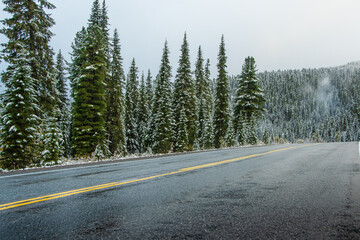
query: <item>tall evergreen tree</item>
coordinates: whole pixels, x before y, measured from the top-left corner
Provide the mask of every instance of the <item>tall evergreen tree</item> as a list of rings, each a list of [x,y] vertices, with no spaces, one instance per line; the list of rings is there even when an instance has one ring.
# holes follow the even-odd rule
[[[69,74],[68,77],[70,84],[70,95],[73,100],[77,94],[77,87],[79,84],[79,79],[81,75],[82,67],[83,62],[85,61],[83,52],[86,44],[87,30],[84,26],[82,29],[76,33],[74,41],[71,45],[72,51],[70,54],[72,60],[66,65],[68,65],[67,69]],[[74,153],[72,144],[73,142],[74,112],[75,102],[72,100],[70,108],[71,113],[70,118],[69,141],[70,139],[70,154]]]
[[[104,47],[106,67],[105,83],[106,85],[106,100],[108,108],[107,114],[105,119],[107,127],[107,135],[112,153],[114,153],[114,146],[109,138],[111,138],[111,129],[108,128],[109,125],[112,125],[112,121],[110,118],[112,114],[109,110],[109,106],[114,104],[112,101],[114,100],[112,95],[114,92],[113,86],[114,87],[113,81],[111,73],[112,69],[111,64],[111,51],[110,49],[111,47],[109,29],[109,20],[107,8],[105,0],[103,0],[101,9],[100,6],[96,7],[98,12],[99,18],[98,24],[103,33],[104,39]],[[117,40],[119,43],[118,34],[117,36]],[[120,46],[118,46],[119,50],[120,52]]]
[[[200,102],[199,107],[203,113],[200,114],[200,109],[199,111],[199,115],[203,115],[204,117],[203,129],[201,133],[201,138],[199,142],[201,147],[208,149],[212,148],[214,143],[213,122],[212,117],[213,119],[213,98],[210,83],[211,83],[210,74],[210,61],[208,58],[205,67],[205,80],[203,84],[203,88],[204,90],[202,99]]]
[[[113,38],[112,43],[112,60],[110,66],[111,78],[107,86],[108,91],[107,102],[107,131],[109,143],[109,148],[112,154],[124,154],[126,150],[125,147],[125,136],[124,113],[124,109],[123,88],[125,79],[124,74],[122,63],[122,58],[120,52],[120,42],[118,34],[117,29],[115,29]]]
[[[154,94],[152,78],[150,70],[148,70],[148,73],[146,79],[146,88],[145,93],[146,91],[147,104],[148,114],[149,114],[148,118],[148,122],[146,123],[145,142],[144,151],[150,152],[152,147],[152,139],[154,130],[152,126],[152,117],[153,100]]]
[[[208,58],[206,65],[204,70],[204,60],[202,56],[202,52],[201,47],[199,47],[197,60],[195,66],[196,91],[197,101],[198,118],[197,131],[197,135],[200,149],[204,147],[204,141],[205,127],[210,120],[211,122],[212,108],[212,96],[210,86],[210,69],[209,71],[210,63]]]
[[[146,140],[147,128],[149,120],[149,113],[150,109],[148,107],[148,101],[146,93],[146,90],[145,77],[143,72],[142,74],[139,92],[139,97],[137,105],[137,126],[138,138],[139,148],[140,152],[145,152],[146,150]]]
[[[82,61],[79,76],[74,87],[74,105],[72,110],[73,120],[72,135],[73,151],[74,155],[80,157],[90,157],[99,144],[103,150],[106,144],[105,116],[106,112],[105,87],[106,63],[104,49],[104,38],[102,30],[96,25],[89,25],[83,49],[79,57]]]
[[[64,59],[60,50],[56,58],[56,87],[58,96],[57,107],[58,113],[56,114],[58,119],[56,128],[57,126],[61,133],[62,138],[61,143],[61,148],[64,155],[68,157],[70,154],[70,111],[69,107],[70,101],[68,98],[68,92],[66,80]]]
[[[175,132],[179,132],[179,126],[183,123],[179,123],[181,111],[185,111],[186,121],[186,128],[188,135],[188,145],[187,149],[191,151],[194,149],[194,144],[196,140],[196,122],[197,118],[196,107],[196,103],[195,86],[194,81],[192,77],[188,43],[186,34],[185,32],[183,43],[181,47],[181,55],[179,60],[179,64],[175,81],[173,97],[173,103],[175,126]],[[178,146],[176,138],[174,147]],[[174,150],[177,151],[177,149]]]
[[[169,60],[169,51],[167,41],[166,41],[164,46],[163,53],[158,78],[156,81],[153,103],[152,116],[150,128],[154,128],[152,140],[152,148],[155,153],[167,153],[171,150],[172,146],[172,142],[171,119],[172,117],[170,100],[171,102],[171,85],[170,81],[171,75],[171,68]]]
[[[3,149],[0,152],[0,168],[7,169],[15,169],[24,168],[30,164],[34,163],[39,154],[36,144],[38,127],[40,120],[36,115],[38,108],[38,104],[37,97],[34,90],[34,80],[32,77],[31,62],[27,48],[22,42],[13,42],[14,46],[17,50],[16,54],[11,60],[7,73],[6,90],[3,97],[4,108],[1,115],[0,147]]]
[[[197,136],[199,147],[199,148],[203,148],[203,144],[202,139],[205,122],[204,123],[205,113],[204,108],[202,108],[204,104],[203,103],[204,84],[205,82],[204,61],[202,54],[201,46],[199,46],[197,59],[195,65],[195,88],[197,100],[197,115],[198,119],[197,124]]]
[[[218,65],[217,63],[218,73],[216,85],[215,105],[214,114],[214,147],[218,148],[222,147],[225,143],[225,137],[227,133],[230,118],[229,101],[229,86],[226,69],[227,65],[226,64],[226,60],[227,60],[225,48],[224,36],[222,36],[218,57]]]
[[[53,35],[50,29],[54,24],[54,21],[46,10],[51,10],[56,7],[46,0],[40,1],[26,1],[4,0],[5,7],[4,10],[10,14],[10,17],[1,21],[4,27],[0,32],[8,38],[8,42],[2,44],[3,48],[2,52],[3,58],[9,65],[2,77],[2,81],[6,84],[12,76],[15,67],[19,68],[19,57],[20,51],[27,51],[26,53],[20,53],[24,56],[29,60],[30,71],[33,89],[36,94],[38,105],[34,114],[41,119],[45,123],[45,116],[53,111],[56,101],[55,74],[53,58],[54,53],[49,44]],[[42,151],[40,138],[35,140],[40,151]],[[37,131],[41,131],[39,127]]]
[[[235,103],[234,110],[234,128],[239,142],[242,143],[245,141],[251,144],[255,144],[257,140],[255,129],[256,120],[260,117],[264,109],[265,97],[264,99],[263,91],[258,84],[258,80],[256,74],[256,70],[255,61],[253,57],[247,57],[243,66],[242,71],[238,85],[236,93]]]
[[[135,59],[133,59],[131,65],[127,79],[125,98],[125,109],[126,107],[125,116],[126,138],[126,145],[128,153],[133,154],[139,152],[139,141],[138,143],[139,138],[137,130],[137,115],[138,111],[137,106],[139,94],[138,91],[138,69],[136,66]]]

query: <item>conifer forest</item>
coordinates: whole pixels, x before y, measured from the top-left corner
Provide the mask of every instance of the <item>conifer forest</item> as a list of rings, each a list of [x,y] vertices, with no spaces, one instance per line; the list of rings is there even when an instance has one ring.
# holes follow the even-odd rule
[[[255,58],[249,55],[239,66],[238,76],[231,76],[227,73],[226,36],[219,36],[218,59],[205,59],[202,47],[198,47],[196,62],[190,62],[190,57],[188,37],[185,32],[182,44],[179,48],[181,53],[177,65],[170,65],[168,41],[164,41],[158,72],[138,68],[136,59],[122,59],[121,33],[117,30],[111,32],[106,1],[94,0],[87,24],[74,35],[70,59],[65,60],[61,51],[55,53],[49,42],[53,34],[50,29],[55,23],[50,12],[56,7],[47,0],[32,0],[26,1],[3,0],[8,17],[1,20],[4,26],[0,31],[8,39],[3,45],[0,61],[7,62],[7,68],[1,75],[1,80],[6,89],[1,96],[0,143],[0,169],[7,170],[38,166],[59,164],[63,159],[77,159],[90,158],[98,160],[133,155],[179,152],[260,144],[355,141],[359,141],[360,97],[360,64],[355,62],[342,66],[328,68],[258,72]],[[124,60],[132,63],[129,69],[123,69]],[[209,73],[212,64],[217,66],[217,73]]]

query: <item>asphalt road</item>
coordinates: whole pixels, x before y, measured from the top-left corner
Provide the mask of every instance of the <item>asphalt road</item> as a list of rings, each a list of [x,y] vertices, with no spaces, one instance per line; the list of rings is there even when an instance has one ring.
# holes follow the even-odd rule
[[[0,175],[0,239],[360,239],[360,163],[358,143],[331,143],[314,145],[285,145],[231,149],[106,164],[52,170],[18,173],[10,175]]]

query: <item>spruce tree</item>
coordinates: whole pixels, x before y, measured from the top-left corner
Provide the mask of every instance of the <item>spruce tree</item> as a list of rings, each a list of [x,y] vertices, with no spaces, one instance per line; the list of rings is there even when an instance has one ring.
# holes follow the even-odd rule
[[[146,79],[146,88],[145,93],[146,91],[147,104],[148,114],[149,114],[148,118],[148,122],[146,123],[145,142],[145,149],[143,149],[147,152],[151,152],[153,132],[154,130],[152,126],[152,118],[153,98],[154,94],[152,78],[150,70],[148,70],[148,73]]]
[[[71,45],[72,51],[70,54],[71,58],[71,62],[67,63],[68,67],[67,69],[69,74],[68,77],[70,84],[70,95],[73,100],[77,94],[77,88],[79,84],[79,79],[81,75],[82,67],[83,62],[85,61],[83,52],[86,44],[87,30],[84,26],[82,29],[76,33],[74,41]],[[73,155],[74,151],[72,146],[73,142],[74,112],[75,102],[73,101],[71,102],[70,111],[71,112],[70,119],[69,135],[70,145],[70,154]]]
[[[170,81],[171,75],[171,67],[169,61],[169,51],[168,46],[166,41],[164,45],[163,53],[159,72],[158,79],[156,80],[154,96],[153,102],[152,117],[150,126],[154,129],[152,139],[152,148],[155,153],[167,153],[171,150],[172,146],[172,135],[171,126],[172,118],[170,99],[171,101],[171,85]]]
[[[20,42],[13,42],[14,46],[17,50],[16,55],[12,58],[7,73],[6,89],[3,98],[4,108],[1,115],[0,147],[3,149],[0,152],[0,168],[7,169],[15,169],[24,168],[35,162],[39,154],[36,144],[38,138],[37,133],[40,122],[40,118],[36,116],[38,109],[38,102],[34,87],[35,80],[30,76],[32,75],[31,60],[26,45]]]
[[[212,96],[210,86],[210,69],[209,71],[210,63],[208,58],[206,65],[204,70],[204,60],[202,56],[202,52],[201,47],[199,47],[197,60],[195,66],[196,91],[197,101],[198,118],[197,131],[197,135],[200,149],[204,147],[204,142],[206,139],[204,138],[205,132],[205,128],[208,122],[211,122],[212,108]]]
[[[113,145],[110,139],[112,136],[112,130],[108,127],[111,126],[117,128],[112,124],[112,120],[111,118],[112,112],[109,112],[109,106],[114,104],[113,100],[114,100],[112,94],[114,94],[114,85],[112,77],[111,54],[111,47],[109,29],[109,20],[107,8],[105,0],[103,0],[101,8],[100,9],[99,2],[97,7],[94,6],[94,11],[98,11],[99,19],[97,23],[102,31],[104,38],[104,47],[106,67],[105,83],[106,85],[106,100],[108,108],[107,111],[106,120],[105,118],[107,129],[107,138],[109,142],[110,151],[113,154],[115,150],[114,147],[118,144]],[[117,35],[117,44],[119,44],[118,33]],[[120,46],[116,46],[118,47],[120,53]],[[96,0],[93,4],[96,5]],[[114,45],[114,39],[112,43]]]
[[[33,90],[36,95],[38,106],[34,114],[43,122],[45,122],[47,114],[51,113],[56,103],[55,72],[53,59],[54,53],[49,44],[53,35],[50,29],[54,24],[54,21],[46,10],[51,10],[56,7],[46,0],[40,2],[31,0],[24,2],[25,1],[4,0],[5,7],[4,10],[10,14],[10,17],[1,21],[4,27],[0,32],[8,38],[8,42],[2,44],[3,48],[2,53],[3,58],[8,64],[7,70],[2,75],[2,80],[5,84],[12,78],[13,71],[15,67],[19,70],[19,56],[20,52],[24,51],[26,52],[20,53],[28,59],[27,66],[30,66],[30,77]],[[39,136],[42,134],[39,123],[37,131],[40,133],[35,141],[39,151],[42,151],[41,147],[43,146]],[[41,161],[33,156],[31,161]]]
[[[200,142],[200,145],[203,145],[203,148],[207,149],[212,148],[214,143],[213,124],[213,99],[211,87],[210,70],[210,61],[208,58],[205,67],[205,80],[203,86],[204,91],[203,94],[202,101],[200,101],[200,105],[199,108],[203,109],[204,120],[202,134]]]
[[[256,121],[261,115],[264,110],[264,106],[265,100],[263,93],[263,91],[258,84],[258,80],[256,74],[256,70],[255,61],[253,57],[247,57],[243,66],[242,71],[238,85],[236,93],[235,103],[234,110],[234,127],[239,143],[243,143],[246,142],[251,144],[255,144],[257,142],[257,138],[255,130]]]
[[[133,154],[139,152],[139,141],[138,143],[139,138],[137,130],[137,115],[138,111],[137,107],[139,94],[138,93],[138,69],[136,66],[135,59],[133,59],[131,65],[127,78],[125,98],[125,116],[126,138],[126,147],[128,153]]]
[[[102,148],[106,148],[106,143],[105,116],[106,112],[105,89],[106,62],[104,48],[104,38],[103,33],[99,26],[95,25],[89,25],[84,43],[84,47],[80,54],[81,64],[79,75],[74,86],[74,105],[72,110],[73,120],[72,132],[73,154],[78,157],[90,157],[99,144]]]
[[[56,58],[56,66],[55,64],[56,72],[56,86],[58,97],[57,106],[58,114],[56,114],[58,119],[57,122],[57,127],[59,128],[62,137],[61,142],[61,149],[64,156],[68,157],[70,154],[70,111],[69,107],[70,101],[68,98],[68,91],[67,86],[66,80],[67,82],[65,71],[65,65],[63,56],[60,50]]]
[[[192,77],[188,43],[186,34],[185,32],[183,43],[181,47],[181,55],[179,61],[179,68],[178,66],[174,87],[173,99],[173,103],[175,126],[174,132],[179,132],[180,123],[180,116],[182,109],[185,113],[186,117],[186,129],[188,134],[188,138],[187,149],[191,152],[194,148],[194,144],[196,140],[196,122],[197,118],[196,107],[196,103],[195,86],[194,81]],[[174,147],[178,146],[176,137]]]
[[[139,97],[137,105],[137,126],[138,138],[139,148],[140,152],[145,152],[146,150],[146,139],[147,129],[149,118],[149,113],[150,109],[148,107],[148,101],[146,93],[145,77],[143,72],[142,74],[139,92]]]
[[[197,136],[200,148],[203,148],[202,136],[204,135],[205,121],[204,119],[206,110],[203,107],[203,99],[204,87],[205,79],[204,64],[204,60],[202,56],[202,53],[201,46],[199,46],[197,60],[195,64],[195,86],[197,101],[197,110],[198,110],[197,114],[198,118],[197,125]]]
[[[229,87],[226,69],[226,60],[227,60],[225,48],[224,36],[222,36],[218,57],[218,62],[217,66],[218,70],[218,74],[216,84],[215,102],[214,117],[214,146],[217,148],[224,147],[226,134],[227,134],[230,117],[229,104]]]
[[[117,29],[115,29],[113,38],[112,43],[112,60],[110,66],[111,77],[108,83],[107,87],[108,91],[107,102],[107,131],[109,143],[109,148],[112,154],[124,154],[126,150],[125,147],[125,140],[124,109],[123,88],[125,79],[124,74],[122,63],[122,58],[120,52],[120,42],[118,34]]]

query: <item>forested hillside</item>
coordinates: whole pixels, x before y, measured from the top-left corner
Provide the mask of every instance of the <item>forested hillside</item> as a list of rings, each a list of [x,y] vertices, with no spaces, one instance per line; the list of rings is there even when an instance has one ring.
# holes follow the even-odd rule
[[[259,123],[258,130],[259,137],[266,141],[283,141],[279,139],[281,138],[286,141],[295,142],[300,140],[321,141],[333,142],[334,141],[358,141],[360,134],[359,129],[360,107],[359,108],[360,96],[359,92],[360,86],[360,62],[355,62],[343,66],[330,68],[277,71],[258,73],[259,83],[262,87],[264,91],[266,99],[266,111],[261,122]],[[236,77],[232,77],[230,86],[233,95],[236,84]]]
[[[165,41],[159,71],[153,76],[149,69],[146,77],[143,69],[139,69],[134,57],[127,75],[123,65],[119,33],[116,29],[111,33],[106,1],[94,0],[88,23],[79,30],[74,38],[70,60],[66,62],[60,50],[56,57],[50,43],[52,33],[49,29],[56,23],[48,12],[56,7],[46,0],[42,2],[31,1],[31,6],[20,1],[7,1],[5,10],[10,16],[2,21],[4,25],[0,32],[8,38],[0,55],[9,66],[0,78],[6,87],[5,93],[0,96],[0,169],[12,169],[57,164],[59,160],[69,158],[101,159],[119,156],[191,151],[195,150],[238,146],[248,144],[267,143],[337,141],[359,141],[359,109],[360,63],[353,63],[340,67],[316,69],[292,70],[257,73],[255,59],[250,56],[245,59],[238,76],[228,77],[225,37],[221,37],[217,62],[206,58],[200,45],[198,49],[196,63],[191,63],[189,41],[185,32],[177,66],[170,63],[170,53],[167,40]],[[210,64],[216,64],[217,73],[210,73]],[[32,28],[35,23],[39,26],[34,34]],[[70,100],[67,86],[70,81]],[[210,75],[217,75],[211,82]],[[171,69],[177,69],[174,76]]]

